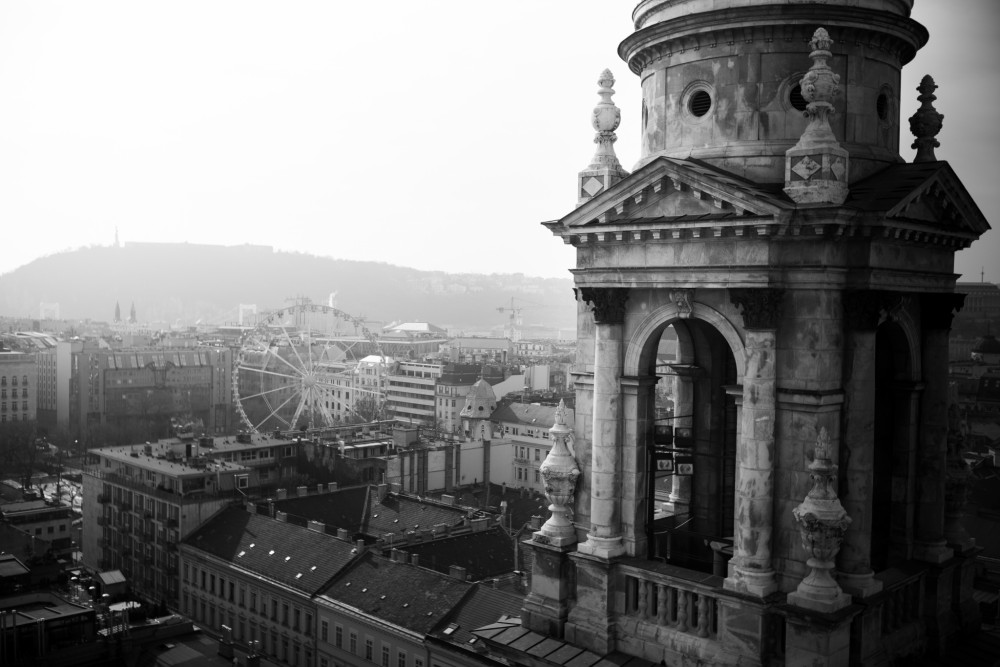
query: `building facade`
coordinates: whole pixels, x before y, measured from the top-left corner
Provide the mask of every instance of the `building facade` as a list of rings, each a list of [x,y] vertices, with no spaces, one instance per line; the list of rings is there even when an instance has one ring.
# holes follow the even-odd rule
[[[22,352],[5,350],[0,352],[0,422],[32,421],[36,420],[37,402],[37,389],[38,369],[34,355]]]

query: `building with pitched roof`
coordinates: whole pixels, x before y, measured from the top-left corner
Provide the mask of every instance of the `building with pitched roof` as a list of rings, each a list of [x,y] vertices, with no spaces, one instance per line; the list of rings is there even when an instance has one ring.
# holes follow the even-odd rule
[[[479,584],[472,587],[465,596],[427,635],[427,643],[434,665],[441,667],[467,667],[479,665],[509,665],[503,657],[490,651],[484,642],[471,632],[498,621],[517,619],[518,626],[523,597],[487,586]]]
[[[329,535],[255,513],[242,507],[227,507],[187,538],[181,545],[181,611],[216,634],[221,632],[224,625],[231,629],[233,640],[242,644],[259,641],[261,652],[278,662],[293,665],[315,665],[317,641],[316,611],[313,597],[364,551],[363,543],[354,544]]]
[[[318,661],[319,667],[352,667],[363,664],[389,665],[393,667],[430,667],[434,662],[425,642],[426,635],[441,622],[464,597],[472,585],[466,581],[421,567],[368,553],[347,568],[317,596],[319,626]]]

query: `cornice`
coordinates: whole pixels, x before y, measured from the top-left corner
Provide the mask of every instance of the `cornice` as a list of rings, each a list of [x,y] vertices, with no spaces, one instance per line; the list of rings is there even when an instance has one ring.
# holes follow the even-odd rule
[[[687,15],[681,18],[666,21],[638,30],[620,43],[617,52],[635,74],[639,74],[654,60],[721,45],[734,46],[738,43],[772,43],[778,41],[806,44],[817,25],[825,26],[839,46],[834,49],[835,54],[843,53],[844,45],[852,44],[879,51],[898,59],[900,66],[907,64],[928,40],[928,31],[913,19],[889,15],[884,12],[853,7],[842,7],[823,4],[773,5],[730,8]]]

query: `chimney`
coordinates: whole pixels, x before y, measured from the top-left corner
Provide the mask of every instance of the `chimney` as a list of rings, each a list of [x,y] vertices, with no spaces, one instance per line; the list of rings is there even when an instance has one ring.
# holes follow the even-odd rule
[[[451,565],[449,568],[449,576],[457,579],[463,581],[467,581],[467,571],[464,567],[456,565]]]
[[[277,489],[276,496],[278,501],[279,500],[283,500],[287,499],[287,489],[281,488],[283,489]]]
[[[307,528],[312,531],[321,533],[325,533],[325,524],[319,521],[309,520],[307,523]]]
[[[308,487],[306,486],[298,486],[297,489],[297,496],[300,497],[304,497],[308,495]]]
[[[358,554],[364,553],[366,549],[366,545],[363,539],[359,539],[355,542]]]
[[[275,519],[278,521],[283,522],[287,522],[287,513],[282,511],[276,511],[275,514]]]
[[[256,514],[257,512],[256,504],[252,501],[248,501],[246,504],[246,509],[248,513],[252,514]]]
[[[533,515],[530,520],[530,524],[531,530],[535,531],[540,530],[541,526],[542,517],[537,515]]]
[[[419,554],[415,553],[411,554],[411,564],[414,566],[419,566]]]
[[[447,505],[453,506],[455,503],[455,497],[452,495],[441,495],[441,502]]]
[[[384,483],[377,485],[378,499],[380,501],[384,500],[388,492],[388,485]]]
[[[339,528],[337,530],[337,536],[338,538],[346,541],[350,541],[350,535],[348,530]]]
[[[470,523],[471,524],[472,532],[479,532],[483,531],[487,529],[488,525],[489,517],[481,517],[483,518],[472,519]]]
[[[332,482],[328,483],[328,490],[330,491],[334,491],[338,490],[338,483],[336,482]]]

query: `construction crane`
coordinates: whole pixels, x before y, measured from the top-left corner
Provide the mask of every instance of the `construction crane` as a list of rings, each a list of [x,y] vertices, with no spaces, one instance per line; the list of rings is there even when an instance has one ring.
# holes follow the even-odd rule
[[[540,304],[522,299],[517,299],[519,302],[532,304],[528,306],[514,306],[515,298],[511,297],[509,306],[501,306],[496,309],[501,313],[509,313],[508,317],[509,321],[508,327],[505,328],[504,335],[514,342],[521,340],[521,332],[517,327],[522,324],[521,314],[522,310],[529,308],[546,307],[545,304]]]

